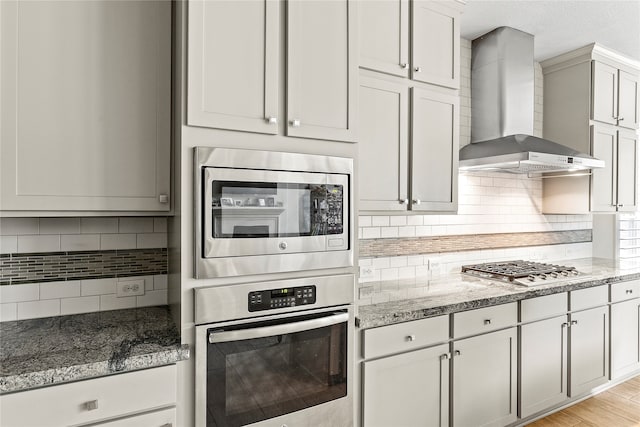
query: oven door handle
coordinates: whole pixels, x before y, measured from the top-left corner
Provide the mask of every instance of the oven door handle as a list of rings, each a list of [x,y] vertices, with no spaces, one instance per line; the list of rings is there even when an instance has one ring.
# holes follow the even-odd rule
[[[208,340],[211,344],[215,343],[246,340],[293,333],[315,329],[341,323],[348,321],[349,317],[349,313],[337,313],[332,315],[320,318],[270,326],[246,329],[227,331],[211,331],[208,335]]]

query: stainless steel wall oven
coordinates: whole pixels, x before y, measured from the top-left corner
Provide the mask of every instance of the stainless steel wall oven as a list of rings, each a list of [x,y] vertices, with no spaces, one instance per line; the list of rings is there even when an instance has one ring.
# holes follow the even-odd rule
[[[353,203],[351,195],[353,168],[353,160],[345,158],[288,153],[221,148],[196,147],[194,156],[195,210],[195,277],[202,278],[353,266],[353,260]]]
[[[352,309],[354,282],[354,275],[340,275],[196,289],[196,427],[245,426],[351,426],[353,422],[352,374],[354,321]]]

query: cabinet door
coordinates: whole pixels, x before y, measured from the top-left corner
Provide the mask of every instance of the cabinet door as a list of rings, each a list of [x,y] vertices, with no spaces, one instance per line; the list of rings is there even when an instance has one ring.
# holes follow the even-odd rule
[[[169,211],[171,104],[171,1],[117,1],[99,0],[90,2],[76,1],[1,2],[0,139],[0,205],[3,211]]]
[[[637,150],[638,144],[638,137],[633,131],[623,131],[618,131],[617,152],[617,197],[618,211],[624,211],[635,212],[637,204],[637,174],[638,154]]]
[[[517,372],[517,327],[454,342],[453,368],[453,426],[504,426],[516,420]]]
[[[635,299],[611,305],[611,379],[617,379],[640,369],[640,299]]]
[[[434,211],[455,212],[457,207],[458,152],[459,148],[459,97],[420,89],[412,88],[411,157],[411,209],[419,211]]]
[[[550,319],[522,325],[520,329],[520,346],[519,350],[520,360],[520,417],[524,418],[553,406],[567,399],[567,316],[564,315]]]
[[[587,392],[597,386],[607,382],[609,375],[609,329],[608,306],[570,314],[571,322],[569,360],[569,397],[575,397]]]
[[[592,148],[592,155],[597,158],[605,162],[605,168],[592,169],[591,186],[591,210],[599,212],[615,212],[617,203],[616,196],[616,179],[615,179],[617,167],[616,144],[617,135],[614,127],[599,125],[595,125],[591,127]]]
[[[287,135],[301,137],[343,141],[356,141],[355,131],[357,119],[355,105],[358,90],[357,81],[357,43],[355,3],[348,0],[325,1],[321,0],[288,0],[287,41]]]
[[[598,62],[592,61],[592,108],[591,112],[593,120],[611,124],[617,124],[618,108],[618,69],[614,67]]]
[[[409,77],[409,0],[362,0],[358,2],[359,30],[360,67],[404,77]]]
[[[618,111],[618,126],[634,129],[638,129],[640,118],[640,77],[620,70],[619,75]]]
[[[273,134],[277,134],[279,39],[279,2],[275,0],[234,1],[230,0],[198,0],[188,2],[188,72],[187,121],[189,125]]]
[[[459,12],[453,8],[446,7],[448,2],[424,0],[412,0],[412,23],[411,78],[414,80],[459,89],[459,65],[460,47]]]
[[[361,210],[406,210],[408,206],[408,102],[408,86],[371,78],[361,77],[360,90],[360,141],[358,145],[359,157],[359,197]]]
[[[449,396],[449,367],[448,344],[388,357],[363,363],[363,426],[368,427],[381,427],[448,426]]]

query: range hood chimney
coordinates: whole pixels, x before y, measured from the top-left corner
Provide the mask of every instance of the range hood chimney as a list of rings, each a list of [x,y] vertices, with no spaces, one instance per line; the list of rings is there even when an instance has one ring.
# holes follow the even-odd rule
[[[518,173],[572,171],[604,167],[604,162],[565,146],[533,136],[534,110],[534,39],[532,35],[509,27],[500,27],[472,41],[471,82],[471,114],[472,118],[471,143],[460,150],[460,170],[488,170]]]

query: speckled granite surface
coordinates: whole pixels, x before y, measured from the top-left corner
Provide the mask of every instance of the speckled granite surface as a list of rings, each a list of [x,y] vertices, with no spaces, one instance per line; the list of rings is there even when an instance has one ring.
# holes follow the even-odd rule
[[[189,358],[189,346],[180,344],[180,336],[169,312],[169,308],[162,306],[110,311],[7,322],[0,323],[0,394],[38,387],[175,363]]]
[[[640,268],[632,269],[622,269],[613,261],[594,258],[566,260],[556,263],[575,267],[586,276],[555,284],[528,287],[500,281],[477,278],[461,273],[451,274],[433,279],[416,277],[412,279],[367,283],[371,292],[387,292],[402,288],[405,298],[377,304],[359,306],[356,324],[362,329],[370,328],[403,322],[516,301],[524,299],[622,281],[640,279]]]

